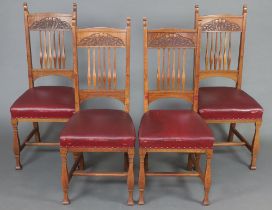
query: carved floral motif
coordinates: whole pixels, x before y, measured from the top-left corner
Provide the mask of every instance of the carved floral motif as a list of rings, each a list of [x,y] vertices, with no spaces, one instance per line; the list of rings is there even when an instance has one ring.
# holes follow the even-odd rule
[[[67,22],[55,17],[47,17],[38,21],[32,22],[34,23],[30,26],[30,30],[71,30],[71,25]]]
[[[112,46],[121,47],[125,46],[125,44],[121,38],[113,36],[113,35],[106,33],[96,33],[89,36],[85,37],[79,41],[79,45],[82,46]]]
[[[237,24],[224,19],[216,19],[202,25],[202,31],[239,31],[241,30],[239,25]]]
[[[153,33],[155,34],[150,34],[148,41],[148,46],[151,47],[157,47],[161,48],[168,47],[194,47],[195,45],[192,39],[185,37],[178,33]]]

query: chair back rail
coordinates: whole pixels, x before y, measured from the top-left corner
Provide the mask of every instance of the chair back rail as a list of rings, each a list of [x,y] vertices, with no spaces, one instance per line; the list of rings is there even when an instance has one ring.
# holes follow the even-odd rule
[[[87,72],[86,70],[87,85],[87,89],[79,89],[79,104],[91,98],[106,97],[115,98],[123,103],[125,111],[129,111],[130,79],[130,18],[127,18],[127,25],[126,29],[106,28],[101,27],[91,28],[80,28],[76,29],[76,44],[75,48],[76,56],[73,58],[78,72],[78,48],[86,49],[87,59]],[[117,62],[123,62],[125,65],[125,79],[126,81],[124,89],[118,89]],[[117,49],[121,49],[125,50],[125,59],[119,59],[120,57],[117,53]]]
[[[235,81],[237,88],[241,88],[242,77],[243,61],[244,51],[245,35],[246,27],[247,7],[243,5],[243,11],[241,16],[227,15],[217,15],[199,16],[199,8],[197,4],[195,7],[195,28],[199,27],[198,28],[206,37],[202,36],[201,41],[205,49],[205,53],[204,58],[205,62],[204,69],[200,69],[200,80],[207,78],[214,77],[222,77],[229,78]],[[232,65],[233,57],[233,39],[234,33],[239,33],[240,37],[239,45],[238,62],[237,68],[233,69]]]
[[[156,100],[163,98],[179,98],[191,102],[195,111],[197,106],[198,84],[197,80],[194,80],[194,84],[192,89],[187,89],[186,85],[189,79],[186,73],[188,55],[187,51],[192,50],[194,51],[194,67],[192,67],[193,73],[195,77],[198,77],[199,60],[197,55],[199,54],[199,43],[198,45],[199,33],[195,30],[188,30],[172,28],[164,28],[153,30],[147,29],[147,19],[143,18],[144,36],[144,90],[145,94],[144,103],[144,111],[147,111],[149,104]],[[150,90],[149,87],[148,52],[152,49],[156,51],[157,56],[156,75],[156,90]]]

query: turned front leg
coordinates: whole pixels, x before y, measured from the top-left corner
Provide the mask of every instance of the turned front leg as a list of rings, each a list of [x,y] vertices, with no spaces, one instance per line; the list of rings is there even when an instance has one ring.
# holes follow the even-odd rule
[[[209,193],[211,185],[211,161],[213,152],[212,150],[208,150],[206,153],[206,167],[204,177],[204,194],[203,205],[209,205]]]
[[[22,169],[20,158],[20,152],[21,148],[20,143],[18,131],[18,123],[17,119],[12,119],[11,123],[13,128],[13,151],[15,156],[16,164],[16,170],[18,170]]]
[[[63,192],[63,199],[62,204],[66,205],[71,203],[70,202],[68,195],[69,185],[68,169],[67,164],[67,153],[68,153],[67,149],[61,147],[60,152],[62,163],[62,173],[61,177]]]
[[[255,123],[255,132],[252,144],[252,149],[251,160],[250,169],[252,170],[256,170],[257,155],[258,155],[260,147],[260,133],[261,121],[259,121]]]
[[[139,199],[138,203],[139,205],[143,205],[144,203],[144,197],[145,181],[145,157],[146,153],[145,150],[141,149],[139,150],[140,154],[140,163],[139,178],[138,182],[139,186]]]
[[[134,205],[133,197],[134,185],[134,147],[133,149],[129,149],[128,154],[127,152],[128,156],[128,174],[127,178],[128,192],[129,196],[128,194],[128,205]]]

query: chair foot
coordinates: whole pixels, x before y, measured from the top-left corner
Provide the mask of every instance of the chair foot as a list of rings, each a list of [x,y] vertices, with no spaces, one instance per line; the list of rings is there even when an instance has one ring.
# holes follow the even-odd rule
[[[252,170],[256,170],[257,156],[257,155],[252,154],[251,158],[251,162],[249,167],[251,171]]]
[[[15,166],[16,170],[22,170],[22,167],[20,159],[20,154],[18,157],[17,154],[15,158],[16,160],[16,168]]]
[[[68,199],[64,200],[62,202],[63,205],[69,205],[70,204],[70,200]]]
[[[144,191],[140,191],[139,194],[139,198],[138,205],[144,205]]]
[[[205,197],[202,203],[204,206],[208,206],[210,204],[208,199],[205,199]]]
[[[69,205],[70,204],[70,200],[68,194],[68,188],[67,191],[62,192],[65,193],[63,195],[63,199],[62,204],[65,205]]]
[[[20,165],[21,166],[16,166],[15,169],[18,170],[22,170],[22,166]]]
[[[133,206],[134,205],[134,201],[132,200],[128,200],[128,206]]]
[[[133,195],[133,191],[129,191],[128,204],[129,206],[133,206],[134,204]]]
[[[256,166],[250,165],[249,169],[250,167],[250,170],[256,170]]]

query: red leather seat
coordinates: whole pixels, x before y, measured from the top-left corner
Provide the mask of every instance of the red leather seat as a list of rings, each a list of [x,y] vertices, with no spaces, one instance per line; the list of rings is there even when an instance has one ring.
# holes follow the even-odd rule
[[[39,87],[30,88],[19,97],[13,104],[10,109],[12,118],[70,118],[75,110],[74,94],[74,90],[72,87],[58,86],[37,86]]]
[[[141,123],[139,130],[139,139],[140,147],[145,148],[150,148],[189,149],[205,149],[213,147],[214,138],[212,133],[208,126],[202,118],[196,113],[190,110],[151,110],[146,112],[142,118]]]
[[[232,87],[203,87],[199,89],[199,113],[203,118],[208,119],[216,119],[220,120],[229,119],[261,119],[263,114],[263,109],[256,100],[243,91]]]
[[[60,143],[61,147],[72,147],[103,148],[123,148],[134,147],[136,138],[135,129],[130,115],[126,112],[120,110],[100,109],[89,109],[87,110],[83,110],[76,113],[73,116],[66,125],[61,133],[60,138]]]

